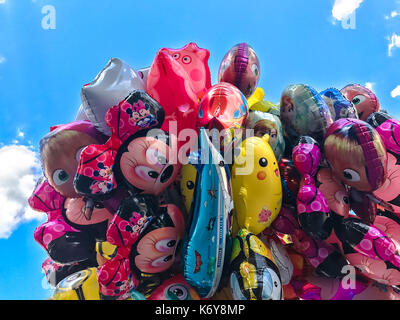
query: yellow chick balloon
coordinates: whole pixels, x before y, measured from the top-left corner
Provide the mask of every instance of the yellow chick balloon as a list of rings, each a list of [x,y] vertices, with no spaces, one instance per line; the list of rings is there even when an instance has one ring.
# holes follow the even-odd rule
[[[282,202],[282,187],[278,163],[271,147],[268,142],[270,137],[267,134],[262,137],[250,137],[241,142],[239,147],[240,153],[234,159],[234,163],[232,169],[232,190],[235,213],[235,223],[232,225],[238,228],[245,228],[253,234],[257,235],[269,226],[277,216],[281,208]],[[232,231],[237,232],[237,230]]]
[[[194,193],[196,180],[197,176],[197,172],[196,168],[192,165],[191,164],[187,164],[183,166],[182,165],[181,174],[182,178],[180,182],[180,186],[181,194],[185,204],[187,214],[189,214],[193,200]]]
[[[257,87],[254,93],[247,99],[248,105],[249,108],[256,103],[262,101],[265,95],[265,93],[263,89],[259,87]]]

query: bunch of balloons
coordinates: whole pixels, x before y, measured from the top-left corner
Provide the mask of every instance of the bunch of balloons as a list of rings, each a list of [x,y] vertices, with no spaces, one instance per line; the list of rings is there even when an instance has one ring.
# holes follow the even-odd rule
[[[181,49],[162,48],[157,53],[150,67],[136,70],[120,59],[112,58],[95,79],[81,88],[82,103],[73,122],[55,126],[40,140],[40,154],[43,174],[29,199],[31,208],[47,213],[47,221],[36,228],[34,238],[49,255],[42,265],[48,281],[55,289],[51,299],[185,300],[190,299],[279,300],[400,299],[400,180],[400,122],[380,109],[379,101],[371,91],[359,85],[349,85],[340,90],[332,88],[319,92],[305,84],[290,85],[283,90],[279,106],[264,99],[265,92],[259,87],[260,65],[256,52],[245,42],[231,48],[222,59],[218,73],[218,83],[212,85],[208,61],[210,52],[190,43]]]

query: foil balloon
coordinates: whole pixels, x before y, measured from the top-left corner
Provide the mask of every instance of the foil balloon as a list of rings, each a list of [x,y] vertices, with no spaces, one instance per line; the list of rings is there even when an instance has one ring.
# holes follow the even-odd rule
[[[211,142],[206,131],[203,127],[200,131],[201,163],[198,166],[198,176],[195,190],[194,201],[190,215],[191,219],[189,223],[189,228],[186,233],[182,251],[184,274],[186,281],[193,286],[201,297],[208,298],[212,297],[218,289],[221,279],[226,257],[226,253],[230,251],[230,226],[231,212],[233,207],[229,192],[230,188],[230,182],[227,168],[220,154]]]
[[[180,274],[166,280],[158,287],[154,291],[148,299],[149,300],[178,300],[182,301],[187,300],[200,300],[200,298],[196,291],[187,283],[182,274]]]
[[[329,108],[334,121],[343,118],[358,118],[357,111],[352,103],[346,98],[344,96],[338,89],[330,88],[325,90],[320,93],[322,97],[325,101]]]
[[[375,225],[363,223],[359,218],[350,217],[342,220],[342,223],[335,226],[335,233],[343,245],[345,255],[352,265],[360,266],[362,270],[366,270],[365,274],[377,273],[371,277],[377,279],[381,278],[386,283],[393,285],[400,285],[400,257],[399,253],[400,247],[397,239],[400,230],[397,223],[391,224],[391,228],[387,229],[387,226],[383,221],[381,222],[385,229],[393,232],[394,239]],[[374,264],[374,259],[381,262]],[[380,219],[376,218],[379,224]]]
[[[274,115],[280,117],[280,107],[275,104],[271,102],[266,100],[261,100],[263,101],[259,101],[253,104],[250,109],[252,111],[259,111],[269,113]]]
[[[59,282],[66,278],[70,275],[88,268],[95,265],[90,263],[90,260],[86,260],[85,262],[76,262],[65,264],[60,264],[55,262],[49,257],[44,260],[42,264],[42,269],[46,276],[47,281],[52,288],[55,288]]]
[[[150,219],[147,225],[142,230],[139,236],[132,246],[129,255],[129,264],[132,275],[137,281],[136,290],[143,294],[147,298],[150,296],[156,287],[161,281],[160,275],[170,269],[176,260],[177,250],[184,235],[185,228],[185,224],[183,216],[180,210],[173,204],[159,206],[156,215],[152,217],[145,217]]]
[[[197,178],[197,170],[195,166],[189,163],[183,166],[182,165],[181,173],[180,188],[181,194],[185,204],[187,214],[191,211],[191,207],[193,202],[195,189]]]
[[[246,98],[243,95],[236,87],[228,83],[218,83],[209,89],[200,102],[198,112],[198,126],[201,127],[222,129],[241,128],[248,112],[248,107]]]
[[[366,255],[366,253],[359,250],[355,250],[348,246],[343,246],[343,251],[345,256],[349,263],[359,269],[363,275],[379,283],[388,285],[397,286],[400,284],[400,270],[399,265],[400,257],[398,253],[400,248],[400,220],[393,213],[387,212],[378,212],[373,224],[373,230],[377,230],[376,236],[377,236],[373,243],[373,247],[375,251],[376,256]],[[387,249],[386,253],[392,252],[395,255],[390,258],[393,262],[389,262],[387,256],[382,255],[382,250],[386,247]],[[365,247],[370,243],[364,239],[363,246]],[[379,248],[382,243],[386,243],[383,248]],[[384,234],[388,238],[379,237]]]
[[[160,103],[165,111],[166,120],[162,129],[167,130],[170,122],[175,120],[178,133],[187,128],[196,129],[196,123],[198,102],[211,85],[211,79],[208,65],[209,51],[198,47],[195,43],[191,43],[180,49],[174,49],[162,48],[157,53],[147,77],[147,93],[158,102]]]
[[[245,229],[240,229],[238,234],[234,241],[232,250],[231,263],[231,269],[230,286],[232,290],[233,300],[283,300],[282,284],[279,271],[274,261],[274,259],[269,249],[256,236]]]
[[[262,101],[265,95],[265,93],[263,89],[259,87],[257,87],[252,95],[248,98],[247,99],[248,105],[250,109],[254,104],[259,102]]]
[[[235,215],[239,228],[245,228],[250,232],[254,234],[259,234],[272,223],[280,211],[282,203],[282,186],[280,174],[277,161],[269,142],[269,135],[261,137],[251,137],[247,138],[241,143],[239,148],[240,152],[234,159],[234,163],[232,167],[232,192],[235,209]]]
[[[97,272],[96,268],[90,268],[75,273],[67,277],[58,284],[55,289],[51,300],[100,300],[99,287],[97,280]]]
[[[145,84],[141,76],[125,62],[116,58],[112,58],[101,72],[97,75],[93,81],[82,87],[81,94],[82,103],[86,116],[100,131],[108,136],[111,136],[111,129],[106,125],[105,117],[107,110],[111,107],[117,104],[126,97],[127,97],[132,90],[145,90],[146,88]]]
[[[298,191],[300,187],[301,176],[298,172],[293,163],[293,161],[283,157],[279,163],[279,169],[282,183],[283,203],[288,206],[296,206],[296,200]]]
[[[323,195],[326,201],[331,212],[347,218],[350,212],[350,196],[347,190],[343,185],[334,175],[331,169],[327,168],[320,168],[317,173],[315,177],[316,184],[318,185],[318,188]]]
[[[278,162],[280,161],[283,155],[285,148],[285,143],[282,126],[281,122],[278,116],[268,113],[260,111],[255,111],[251,110],[248,115],[245,124],[246,129],[253,129],[255,136],[261,137],[267,134],[270,136],[269,143],[273,150],[275,156]]]
[[[143,81],[145,87],[145,91],[147,91],[147,81],[148,75],[150,71],[151,67],[147,67],[145,68],[139,69],[138,68],[137,73]]]
[[[370,115],[366,121],[378,132],[382,139],[387,151],[391,152],[394,154],[400,154],[400,121],[388,114],[383,112],[375,112]]]
[[[297,196],[297,210],[299,222],[303,230],[315,239],[322,240],[327,238],[331,234],[333,225],[330,216],[330,210],[327,202],[323,194],[316,186],[314,177],[317,172],[321,157],[321,152],[315,140],[310,137],[303,136],[299,138],[299,142],[293,150],[292,155],[293,162],[299,173],[303,176]]]
[[[147,226],[153,217],[157,215],[159,211],[157,199],[152,195],[135,195],[124,199],[113,218],[107,231],[107,243],[97,243],[96,247],[100,253],[103,263],[99,266],[98,279],[102,299],[125,299],[133,288],[134,286],[138,285],[138,278],[130,278],[131,271],[129,260],[129,256],[132,246],[137,240],[141,233]]]
[[[372,192],[380,187],[385,181],[387,174],[387,153],[381,138],[374,128],[364,121],[356,119],[339,119],[330,126],[327,132],[324,144],[324,149],[326,157],[329,162],[334,175],[345,184],[363,192]]]
[[[303,279],[297,279],[290,284],[294,289],[298,298],[302,300],[400,300],[400,293],[390,286],[384,285],[379,285],[363,276],[355,275],[351,285],[346,281],[318,276],[311,273],[306,275]]]
[[[194,43],[192,42],[182,48],[178,49],[163,48],[162,51],[168,53],[176,61],[181,65],[189,77],[191,85],[196,95],[201,99],[205,93],[211,86],[211,76],[210,71],[207,64],[208,62],[209,54],[208,50],[200,48]]]
[[[68,264],[77,262],[85,264],[88,266],[98,266],[95,257],[95,239],[87,233],[72,226],[66,222],[63,212],[64,208],[64,202],[65,198],[55,191],[45,178],[38,181],[37,186],[28,200],[30,207],[37,211],[47,213],[47,221],[36,228],[34,232],[34,238],[46,251],[51,259],[58,264]]]
[[[107,123],[113,133],[104,145],[90,145],[81,151],[79,165],[74,182],[75,189],[82,195],[94,199],[104,199],[111,196],[120,184],[136,192],[144,192],[157,194],[163,191],[171,183],[178,172],[177,165],[171,167],[168,163],[169,156],[174,154],[170,150],[168,133],[156,130],[152,137],[146,137],[150,130],[160,128],[164,119],[164,113],[162,107],[153,99],[142,91],[134,91],[117,105],[112,107],[107,111],[106,118]],[[162,171],[168,167],[167,172]]]
[[[391,211],[397,214],[397,216],[400,216],[400,164],[400,155],[389,152],[387,154],[388,163],[387,161],[387,177],[382,186],[373,192],[374,196],[390,205],[390,211]]]
[[[260,64],[256,53],[253,48],[246,43],[241,43],[231,48],[226,54],[221,62],[218,73],[218,78],[219,82],[227,82],[232,84],[235,86],[248,98],[253,94],[256,89],[260,76]]]
[[[78,163],[80,154],[85,147],[91,144],[105,143],[107,137],[102,134],[88,121],[75,121],[70,123],[51,127],[51,131],[40,140],[40,157],[43,172],[51,186],[64,197],[80,197],[80,194],[75,190],[73,182],[78,167]]]
[[[303,135],[313,137],[321,146],[327,129],[333,122],[332,116],[328,107],[321,95],[312,87],[302,84],[297,84],[295,85],[290,85],[285,88],[281,96],[280,107],[280,115],[284,130],[286,136],[290,145],[294,145],[299,137]]]
[[[381,112],[376,112],[371,114],[367,120],[368,123],[374,127],[382,139],[387,151],[388,162],[387,165],[387,177],[382,186],[373,192],[375,196],[384,201],[392,207],[386,210],[395,212],[398,215],[400,215],[400,183],[399,179],[400,147],[399,140],[400,142],[400,121],[399,121],[388,114]]]
[[[380,110],[380,104],[378,99],[374,93],[369,89],[365,87],[358,84],[350,84],[340,90],[343,95],[350,101],[352,102],[356,109],[358,114],[358,118],[361,120],[366,121],[369,115]]]

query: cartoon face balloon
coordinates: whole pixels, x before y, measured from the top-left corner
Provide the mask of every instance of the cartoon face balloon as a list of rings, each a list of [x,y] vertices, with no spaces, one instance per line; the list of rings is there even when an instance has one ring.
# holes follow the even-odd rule
[[[379,188],[385,181],[387,174],[387,153],[381,138],[374,128],[364,121],[356,119],[339,119],[332,124],[328,130],[324,144],[325,154],[328,161],[335,176],[344,183],[360,191],[371,192]]]
[[[161,106],[147,94],[141,91],[133,91],[130,95],[107,111],[106,120],[112,132],[110,139],[103,145],[90,145],[82,151],[77,176],[75,180],[75,188],[82,194],[89,197],[104,198],[111,195],[119,184],[123,184],[130,190],[136,193],[142,192],[158,195],[173,182],[178,173],[180,165],[177,160],[173,161],[171,159],[178,151],[170,147],[170,137],[168,133],[158,129],[162,125],[164,118],[164,112]]]
[[[209,54],[208,50],[203,49],[199,48],[196,44],[192,42],[182,48],[178,49],[163,48],[162,50],[170,55],[176,61],[181,65],[188,75],[193,89],[193,90],[200,99],[211,85],[211,78],[210,71],[206,62],[209,58]]]
[[[133,245],[130,254],[130,268],[139,277],[142,273],[151,274],[156,274],[165,271],[171,267],[175,260],[175,256],[178,245],[183,236],[185,225],[182,213],[175,205],[169,205],[160,207],[160,212],[158,216],[153,217],[147,226]]]
[[[358,118],[364,121],[366,121],[368,117],[371,113],[376,112],[380,110],[380,104],[378,99],[372,91],[365,87],[358,84],[350,84],[343,88],[341,92],[348,100],[352,102],[356,109],[358,113]]]
[[[101,143],[105,141],[105,137],[88,121],[76,121],[68,124],[53,127],[51,132],[50,132],[40,140],[40,153],[43,171],[50,185],[63,196],[75,198],[80,196],[76,191],[73,183],[77,170],[81,152],[87,146],[93,144]]]
[[[188,300],[200,300],[200,298],[196,291],[187,283],[182,274],[178,274],[180,275],[175,276],[170,279],[164,281],[151,295],[147,300],[181,300],[179,301]]]
[[[231,265],[232,271],[230,279],[230,284],[234,300],[282,300],[282,285],[278,268],[275,264],[272,254],[266,247],[262,241],[245,229],[241,229],[234,241],[231,259]]]
[[[327,104],[330,110],[332,117],[334,121],[340,118],[358,118],[357,111],[352,103],[344,97],[344,95],[338,90],[334,88],[329,88],[320,93],[323,98]]]
[[[171,121],[175,121],[177,126],[178,133],[185,128],[195,129],[196,125],[197,112],[198,102],[211,85],[210,73],[208,65],[209,51],[198,47],[195,43],[191,43],[180,49],[173,49],[163,48],[158,51],[147,76],[147,93],[159,103],[163,107],[166,117],[162,130],[168,130]]]
[[[105,121],[105,116],[108,109],[117,104],[123,99],[128,96],[131,91],[136,90],[145,90],[146,87],[142,77],[125,62],[116,58],[112,58],[107,64],[105,68],[100,72],[92,82],[82,87],[81,93],[81,97],[84,110],[87,117],[100,131],[109,136],[111,135],[111,131]]]
[[[283,135],[283,131],[281,123],[279,117],[270,113],[259,111],[253,111],[251,110],[248,115],[245,124],[246,129],[253,129],[255,136],[261,137],[267,134],[270,136],[269,142],[279,163],[283,155],[285,148],[285,143]]]
[[[241,43],[236,45],[229,50],[224,57],[220,65],[218,75],[219,82],[227,82],[234,85],[248,98],[253,94],[257,86],[260,76],[260,64],[257,56],[253,48],[246,43]]]
[[[183,166],[182,165],[181,174],[180,189],[183,200],[184,201],[187,213],[189,214],[192,205],[194,194],[197,175],[197,171],[195,167],[191,164],[187,164]]]
[[[286,87],[281,96],[280,108],[281,112],[281,119],[285,134],[291,144],[294,144],[301,135],[309,136],[315,139],[318,143],[322,144],[326,130],[333,122],[331,114],[327,105],[319,93],[314,89],[309,86],[302,84],[297,84]]]
[[[181,166],[178,161],[174,161],[172,148],[170,146],[170,139],[168,134],[160,130],[159,135],[150,136],[146,136],[147,132],[139,132],[126,141],[121,147],[118,152],[115,163],[115,170],[117,179],[124,182],[130,189],[145,193],[157,195],[166,189],[176,178],[179,172]]]
[[[209,89],[201,101],[198,110],[198,126],[202,127],[223,129],[236,128],[240,128],[242,125],[248,113],[248,107],[246,98],[243,95],[236,87],[229,83],[219,83]]]
[[[245,228],[255,234],[259,234],[272,223],[279,213],[282,203],[282,184],[278,164],[271,147],[268,143],[270,137],[266,135],[262,137],[250,137],[245,139],[240,146],[240,154],[235,157],[232,169],[232,195],[234,203],[237,221],[240,228]]]

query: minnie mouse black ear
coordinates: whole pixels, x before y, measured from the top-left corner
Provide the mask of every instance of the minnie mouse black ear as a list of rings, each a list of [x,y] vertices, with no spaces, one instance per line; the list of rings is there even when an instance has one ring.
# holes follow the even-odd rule
[[[117,105],[110,108],[107,112],[105,117],[107,124],[110,128],[113,134],[123,141],[127,140],[132,135],[144,129],[156,128],[160,128],[164,122],[165,114],[164,110],[160,104],[146,93],[146,92],[138,90],[134,90],[123,100]]]

